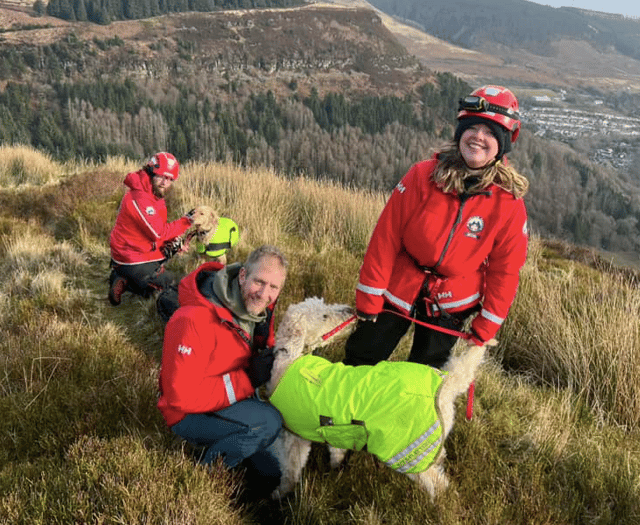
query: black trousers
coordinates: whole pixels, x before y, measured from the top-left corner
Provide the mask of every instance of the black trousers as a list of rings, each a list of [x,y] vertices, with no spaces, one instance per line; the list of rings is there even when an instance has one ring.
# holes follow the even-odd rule
[[[128,265],[119,265],[113,261],[111,261],[112,272],[110,278],[111,283],[117,274],[127,280],[127,290],[135,294],[145,297],[151,296],[154,291],[158,291],[177,286],[177,280],[173,273],[165,269],[164,261],[160,261]]]
[[[366,321],[358,321],[356,329],[346,341],[344,364],[353,366],[364,365],[373,365],[388,358],[411,326],[412,322],[394,313],[380,312],[376,322]],[[442,368],[449,358],[451,351],[457,340],[457,336],[447,334],[434,329],[428,328],[416,323],[414,333],[412,345],[408,361],[424,364],[437,368]],[[475,309],[468,310],[445,317],[427,317],[425,309],[421,300],[414,314],[417,319],[430,324],[454,330],[461,330],[467,317],[473,313]],[[389,305],[385,304],[385,310],[396,310]]]

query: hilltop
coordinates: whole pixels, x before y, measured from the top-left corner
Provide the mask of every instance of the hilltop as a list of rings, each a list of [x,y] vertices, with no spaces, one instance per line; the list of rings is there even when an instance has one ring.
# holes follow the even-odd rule
[[[79,81],[98,76],[106,77],[117,71],[119,76],[129,75],[140,80],[151,78],[157,82],[166,81],[171,84],[198,77],[201,90],[209,90],[234,76],[238,85],[246,86],[246,91],[269,90],[280,96],[289,95],[291,91],[287,86],[293,81],[300,96],[307,96],[314,87],[320,95],[333,91],[349,93],[402,96],[419,84],[432,78],[381,23],[379,18],[366,8],[345,8],[331,3],[284,9],[229,10],[212,13],[179,13],[141,20],[117,21],[105,26],[84,22],[68,22],[49,16],[33,17],[24,10],[9,9],[0,1],[0,23],[7,28],[0,36],[0,46],[42,46],[72,40],[87,43],[91,57],[84,60],[81,72],[72,66],[64,75],[70,80]],[[114,39],[120,39],[127,47],[113,45]],[[96,42],[113,42],[105,48]],[[40,74],[36,80],[45,81]]]
[[[606,13],[572,8],[555,8],[521,0],[456,0],[435,0],[427,4],[421,0],[370,0],[373,6],[392,20],[388,25],[400,42],[426,66],[434,70],[454,71],[473,85],[497,81],[516,86],[551,86],[557,89],[585,90],[590,88],[605,92],[627,91],[636,94],[640,93],[640,21]],[[343,4],[352,4],[347,0],[336,0]],[[358,0],[359,5],[367,4],[366,0]]]

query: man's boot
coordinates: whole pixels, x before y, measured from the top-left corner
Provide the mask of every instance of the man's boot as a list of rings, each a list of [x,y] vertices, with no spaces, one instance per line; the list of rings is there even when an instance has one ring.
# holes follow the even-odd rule
[[[115,271],[112,271],[110,277],[110,287],[108,295],[109,300],[112,305],[116,306],[120,304],[121,302],[122,295],[125,291],[127,286],[127,280],[124,278],[116,274]]]

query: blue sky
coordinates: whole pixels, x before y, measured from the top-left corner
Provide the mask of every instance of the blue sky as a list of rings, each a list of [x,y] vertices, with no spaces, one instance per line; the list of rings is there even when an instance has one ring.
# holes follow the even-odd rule
[[[607,1],[599,0],[536,0],[535,3],[546,5],[553,7],[570,7],[587,9],[609,13],[622,14],[628,16],[640,17],[640,2],[637,0],[609,0]]]

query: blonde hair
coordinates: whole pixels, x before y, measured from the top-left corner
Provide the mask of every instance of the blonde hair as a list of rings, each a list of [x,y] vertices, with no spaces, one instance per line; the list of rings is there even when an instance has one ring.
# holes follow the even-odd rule
[[[435,183],[446,193],[477,193],[483,191],[493,183],[518,198],[522,198],[527,193],[529,186],[529,181],[515,170],[511,165],[507,164],[501,159],[481,169],[473,170],[466,165],[455,142],[452,142],[437,154],[438,163],[432,176]],[[465,178],[475,177],[479,180],[469,188],[465,188]]]

